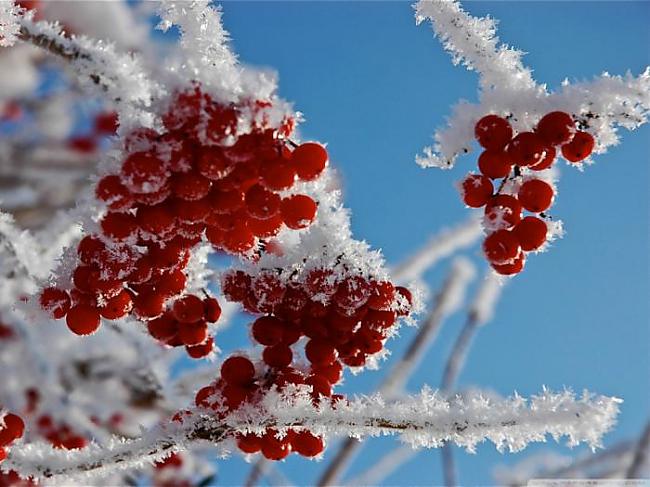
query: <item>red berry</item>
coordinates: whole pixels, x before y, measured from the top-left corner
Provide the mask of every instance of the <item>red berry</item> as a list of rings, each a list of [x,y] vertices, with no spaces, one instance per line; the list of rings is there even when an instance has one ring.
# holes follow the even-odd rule
[[[120,176],[122,181],[130,191],[137,193],[155,193],[163,188],[167,180],[167,171],[162,161],[158,159],[152,154],[145,152],[136,152],[128,156],[129,157],[123,163]]]
[[[173,307],[173,313],[175,318],[181,323],[194,323],[203,319],[204,313],[204,305],[202,300],[198,297],[194,295],[187,295],[175,301]]]
[[[100,313],[104,318],[112,320],[121,318],[128,314],[131,310],[133,305],[131,295],[127,290],[122,290],[119,294],[106,301],[105,305],[100,309]]]
[[[253,380],[255,376],[255,368],[252,362],[248,358],[241,356],[231,356],[222,363],[221,370],[221,378],[229,384],[240,385],[250,384]]]
[[[25,425],[23,420],[18,416],[12,413],[8,413],[2,417],[2,421],[4,421],[4,426],[0,426],[0,447],[6,446],[23,436]]]
[[[122,213],[108,212],[103,218],[101,222],[101,227],[104,235],[116,241],[123,241],[136,236],[138,232],[138,227],[136,219],[133,215],[126,213]]]
[[[100,315],[98,310],[96,307],[80,304],[72,307],[68,312],[66,318],[66,322],[69,329],[74,333],[78,335],[89,335],[95,332],[98,328],[100,324]]]
[[[208,333],[207,325],[205,321],[198,321],[200,322],[188,323],[180,323],[178,335],[181,341],[188,346],[193,346],[201,344],[206,340]]]
[[[197,407],[210,408],[211,404],[210,398],[215,395],[216,390],[214,386],[205,386],[198,391],[195,396],[195,404]]]
[[[212,337],[208,337],[205,343],[200,345],[185,347],[188,354],[191,358],[197,359],[202,358],[210,354],[213,348],[214,341]]]
[[[506,264],[510,261],[518,256],[520,252],[520,245],[518,239],[512,232],[505,230],[497,230],[486,237],[485,241],[483,243],[483,250],[487,258],[491,263],[502,264]]]
[[[134,303],[133,310],[138,317],[142,319],[148,319],[155,318],[162,314],[164,308],[165,296],[160,293],[151,291],[144,291],[134,298]]]
[[[320,268],[310,270],[305,278],[305,286],[314,299],[325,300],[335,294],[338,287],[337,282],[337,278],[335,274],[332,270]]]
[[[393,303],[395,296],[395,288],[391,282],[387,281],[371,281],[370,286],[370,294],[367,303],[368,307],[372,309],[379,310],[388,309]]]
[[[478,163],[478,167],[482,174],[492,179],[496,179],[506,177],[510,172],[512,167],[512,163],[510,159],[510,155],[504,150],[486,150],[479,156]]]
[[[312,339],[305,345],[305,355],[310,362],[315,365],[328,365],[332,363],[336,360],[336,350],[328,343],[321,340]]]
[[[308,142],[300,145],[291,153],[290,161],[295,169],[298,176],[301,180],[313,180],[317,178],[328,164],[328,154],[326,149],[320,144],[312,142]]]
[[[106,246],[102,240],[95,236],[91,235],[87,235],[78,243],[77,252],[81,261],[86,264],[98,263],[99,264],[102,260],[103,255],[106,249]]]
[[[265,363],[271,367],[280,368],[284,368],[291,364],[293,356],[293,354],[290,347],[284,344],[278,344],[270,347],[266,347],[263,352],[263,359]]]
[[[96,197],[106,203],[111,210],[125,210],[131,208],[134,201],[132,196],[127,187],[122,182],[119,176],[115,175],[110,175],[102,178],[97,184],[95,191]]]
[[[313,221],[316,215],[317,209],[317,204],[313,199],[305,195],[296,195],[283,199],[281,205],[281,214],[285,224],[292,229],[300,229],[308,227]]]
[[[312,386],[312,397],[317,398],[321,396],[330,397],[332,393],[332,389],[331,385],[328,380],[324,377],[320,375],[311,375],[306,379],[305,384]]]
[[[65,316],[71,305],[71,300],[69,294],[65,291],[54,287],[50,287],[43,290],[40,296],[39,301],[42,308],[47,311],[55,319],[59,319]]]
[[[339,285],[334,298],[340,307],[350,309],[355,309],[361,307],[368,300],[370,293],[370,288],[368,282],[362,276],[354,276],[344,279]]]
[[[128,274],[127,281],[131,284],[141,284],[146,282],[150,280],[152,276],[153,272],[153,264],[152,260],[148,255],[144,255],[136,261],[135,265],[132,271]]]
[[[169,206],[163,203],[156,205],[139,207],[137,213],[137,221],[140,228],[151,235],[160,238],[170,234],[175,228],[176,219]]]
[[[168,312],[157,318],[152,320],[147,323],[147,327],[149,334],[158,340],[165,342],[177,335],[179,326],[178,322],[173,318],[172,314]]]
[[[207,196],[210,190],[211,186],[210,180],[198,173],[194,172],[176,174],[172,180],[172,192],[174,195],[182,200],[192,201],[199,200]]]
[[[546,240],[548,231],[548,227],[544,221],[534,216],[528,216],[524,218],[514,227],[513,232],[516,236],[521,246],[524,251],[530,251],[535,250],[542,246]]]
[[[189,258],[189,253],[180,240],[176,240],[165,243],[164,247],[156,245],[152,245],[149,251],[149,255],[155,268],[168,270],[184,266]]]
[[[522,206],[527,210],[534,213],[538,213],[542,212],[551,206],[554,195],[554,191],[552,186],[544,181],[536,179],[532,179],[523,183],[518,192],[518,198]]]
[[[146,205],[155,205],[161,203],[167,199],[171,194],[171,185],[167,179],[162,187],[162,188],[157,191],[148,193],[138,193],[133,195],[137,202]]]
[[[284,222],[282,216],[276,215],[267,219],[259,219],[251,217],[247,221],[247,227],[253,234],[259,238],[269,238],[278,234],[281,229]]]
[[[232,168],[231,163],[223,154],[221,151],[211,148],[209,149],[204,149],[198,159],[197,164],[197,168],[200,174],[206,178],[215,181],[227,176]]]
[[[262,271],[255,279],[252,285],[252,290],[257,300],[257,306],[260,311],[267,312],[271,312],[273,308],[281,303],[285,292],[285,286],[275,272],[271,271]]]
[[[512,227],[521,220],[522,206],[520,202],[514,197],[510,195],[496,195],[488,202],[485,208],[485,217],[484,222],[487,228],[493,230],[508,228]]]
[[[475,136],[480,145],[486,149],[495,150],[499,150],[504,148],[512,138],[513,133],[512,128],[507,120],[496,115],[487,115],[480,119],[475,126]]]
[[[229,190],[222,190],[215,188],[209,193],[207,198],[213,210],[218,214],[231,213],[243,207],[244,205],[244,193],[237,189]]]
[[[209,297],[203,300],[204,306],[204,318],[210,323],[214,323],[218,321],[222,311],[218,301],[215,298]]]
[[[413,300],[412,293],[406,288],[401,286],[395,287],[396,296],[399,296],[401,301],[400,305],[396,311],[397,316],[405,316],[409,314],[413,304]]]
[[[467,206],[474,208],[478,208],[484,206],[492,196],[493,192],[493,185],[491,181],[487,176],[475,174],[469,174],[460,184],[460,191],[462,199]]]
[[[272,346],[281,343],[283,338],[283,329],[288,325],[279,319],[273,316],[262,316],[253,323],[252,332],[253,338],[259,343],[266,346]]]
[[[173,210],[174,214],[179,221],[183,223],[192,224],[202,223],[206,221],[212,211],[211,205],[206,197],[195,201],[175,200],[173,206]],[[199,235],[202,232],[198,232]]]
[[[518,273],[522,271],[525,264],[525,255],[522,251],[522,253],[514,259],[512,263],[500,264],[491,263],[491,267],[498,273],[502,275],[513,275]]]
[[[589,156],[593,150],[595,143],[595,141],[592,135],[586,132],[578,131],[570,142],[562,146],[561,150],[564,158],[568,161],[574,163],[580,162]]]
[[[545,154],[541,162],[530,167],[531,170],[540,171],[549,168],[553,163],[556,157],[556,149],[552,146],[546,146],[544,150]]]
[[[118,114],[115,112],[104,112],[106,113],[101,113],[96,116],[94,122],[94,128],[96,133],[101,134],[112,135],[116,133],[119,123]]]
[[[248,213],[252,216],[257,218],[264,219],[269,218],[277,214],[280,209],[281,198],[276,193],[269,191],[259,184],[257,184],[248,189],[245,195],[245,201]]]
[[[575,131],[575,124],[573,118],[567,113],[559,111],[555,111],[547,114],[540,119],[537,126],[536,131],[544,142],[552,146],[556,146],[568,143],[574,135]]]
[[[278,158],[266,161],[263,162],[260,168],[260,180],[263,185],[270,190],[277,191],[288,189],[294,184],[296,176],[296,170],[290,163],[279,157]]]
[[[223,274],[221,284],[222,291],[227,300],[235,302],[243,302],[251,289],[252,285],[252,280],[249,275],[242,271],[233,271]]]
[[[251,433],[243,435],[238,435],[237,440],[237,445],[240,450],[245,453],[250,454],[256,453],[260,451],[262,447],[262,438],[254,434]]]
[[[337,360],[332,363],[327,365],[317,365],[312,366],[312,370],[315,375],[319,375],[325,378],[332,385],[336,384],[341,381],[343,371],[341,363]]]
[[[314,457],[322,453],[324,449],[324,441],[319,437],[314,435],[308,431],[300,431],[295,434],[291,440],[292,451],[295,451],[301,455],[307,457]]]
[[[364,324],[372,327],[381,329],[388,328],[394,325],[396,321],[397,317],[397,313],[395,311],[387,310],[378,310],[370,309],[366,315],[363,320]]]
[[[186,276],[180,269],[176,269],[161,275],[155,286],[156,291],[166,297],[172,297],[181,294],[185,288],[186,280]]]
[[[223,241],[222,243],[223,249],[233,254],[242,254],[251,250],[255,245],[255,236],[248,228],[244,222],[238,224],[232,229],[223,234]]]
[[[285,437],[281,440],[275,437],[275,430],[268,430],[262,438],[261,445],[261,450],[264,457],[269,460],[279,461],[285,458],[291,452],[291,446],[288,437]]]
[[[522,132],[513,139],[508,146],[507,151],[512,163],[519,166],[533,166],[541,163],[545,156],[546,143],[535,133],[531,132]]]

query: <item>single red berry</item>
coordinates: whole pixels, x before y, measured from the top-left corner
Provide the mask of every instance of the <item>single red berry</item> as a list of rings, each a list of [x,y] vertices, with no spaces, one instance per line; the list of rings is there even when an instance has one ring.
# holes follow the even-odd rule
[[[133,269],[128,275],[127,280],[130,284],[141,284],[146,282],[150,280],[152,276],[153,272],[153,264],[152,260],[148,255],[144,255],[137,260]]]
[[[485,215],[484,222],[486,227],[491,230],[510,228],[521,220],[522,206],[520,202],[514,196],[508,195],[503,195],[499,194],[490,199],[485,208]]]
[[[216,390],[215,387],[210,385],[211,386],[206,386],[202,388],[198,391],[195,396],[195,404],[197,407],[210,408],[212,403],[210,400],[211,397],[215,395]]]
[[[411,291],[404,287],[399,286],[395,288],[396,294],[399,298],[400,302],[396,311],[397,316],[404,316],[409,315],[413,304],[413,297]]]
[[[133,205],[134,201],[133,197],[127,187],[122,182],[119,176],[115,175],[108,175],[99,180],[95,189],[96,197],[107,204],[109,208],[116,211],[130,209]]]
[[[525,253],[521,252],[511,263],[499,264],[491,263],[491,267],[498,273],[502,275],[513,275],[518,273],[522,271],[524,267],[525,263]]]
[[[255,321],[252,326],[252,334],[254,339],[259,343],[266,346],[272,346],[281,343],[283,339],[283,329],[288,325],[278,318],[273,316],[262,316]]]
[[[259,238],[269,238],[277,235],[281,229],[284,222],[281,215],[276,215],[267,219],[259,219],[251,217],[247,220],[247,227],[253,234]]]
[[[393,303],[395,296],[395,287],[390,281],[370,281],[370,294],[367,302],[368,308],[379,310],[388,309]]]
[[[247,434],[241,434],[237,436],[237,445],[239,449],[243,452],[248,454],[252,454],[256,453],[260,451],[262,447],[262,438],[252,433]]]
[[[179,325],[178,323],[169,312],[168,312],[157,318],[149,321],[148,320],[147,327],[149,334],[158,340],[165,342],[174,337],[178,333]]]
[[[57,319],[63,318],[67,313],[71,306],[71,300],[69,294],[64,290],[52,287],[50,287],[43,290],[40,296],[39,301],[42,308],[46,311],[48,311],[52,318]]]
[[[155,237],[162,238],[175,230],[176,226],[176,218],[169,205],[163,203],[151,206],[143,206],[138,209],[136,218],[139,227],[145,232]]]
[[[247,226],[245,222],[241,222],[232,229],[223,234],[222,245],[223,249],[232,254],[242,254],[251,250],[255,245],[255,236]]]
[[[336,360],[336,349],[326,342],[321,340],[310,339],[305,348],[305,355],[310,362],[315,365],[328,365],[332,363]]]
[[[551,146],[546,146],[544,150],[545,154],[543,159],[537,164],[530,166],[530,169],[538,171],[544,170],[550,167],[553,163],[556,157],[556,151],[555,147]]]
[[[204,320],[199,322],[187,323],[180,323],[178,335],[181,341],[187,346],[194,346],[202,343],[208,338],[208,331],[207,324]]]
[[[214,341],[212,337],[208,337],[205,343],[199,345],[193,346],[185,347],[188,354],[191,358],[198,359],[208,356],[212,352]]]
[[[576,130],[573,118],[567,113],[559,111],[554,111],[543,116],[538,123],[536,131],[544,142],[552,146],[562,145],[568,143],[573,137]]]
[[[306,379],[305,384],[312,386],[312,394],[311,394],[313,398],[320,398],[321,396],[330,397],[332,393],[332,387],[328,380],[324,377],[320,375],[311,375]]]
[[[561,150],[564,158],[571,163],[577,163],[587,158],[592,153],[595,143],[595,141],[592,135],[586,132],[578,131],[570,142],[562,146]]]
[[[218,321],[222,311],[217,299],[210,297],[208,297],[203,300],[204,308],[204,319],[210,323],[214,323]]]
[[[268,460],[278,461],[283,459],[288,456],[291,450],[291,446],[287,437],[286,437],[281,440],[275,437],[275,430],[268,430],[262,438],[261,445],[261,451],[264,457]]]
[[[172,180],[172,193],[178,198],[182,200],[192,201],[199,200],[207,196],[210,190],[211,186],[210,180],[198,173],[190,171],[190,172],[176,174]]]
[[[221,283],[222,291],[227,300],[235,302],[243,302],[247,296],[252,287],[252,280],[249,275],[242,271],[231,271],[226,273],[222,276]]]
[[[546,182],[538,179],[532,179],[523,183],[518,192],[518,198],[522,206],[527,210],[534,213],[539,213],[544,211],[550,207],[552,203],[554,195],[554,191],[552,186]]]
[[[147,193],[135,193],[133,196],[136,201],[141,204],[148,205],[155,205],[161,203],[167,199],[171,194],[171,185],[167,179],[164,184],[158,191]]]
[[[220,150],[213,148],[203,149],[197,161],[197,168],[200,174],[206,178],[215,181],[223,178],[228,175],[232,168],[231,162]]]
[[[521,132],[508,144],[507,151],[512,163],[519,166],[533,166],[541,163],[545,156],[546,143],[535,133],[531,132]]]
[[[123,241],[136,236],[138,232],[138,225],[136,219],[132,214],[125,213],[108,212],[103,218],[100,225],[102,229],[103,234],[115,241]]]
[[[266,347],[263,352],[263,359],[265,363],[271,367],[278,368],[284,368],[291,364],[293,356],[293,353],[290,347],[284,344],[278,344],[270,347]]]
[[[157,158],[152,154],[145,152],[135,152],[128,156],[122,165],[120,177],[122,181],[131,192],[138,193],[155,193],[163,188],[167,180],[167,171],[163,162]]]
[[[230,213],[234,212],[244,206],[244,193],[238,189],[226,190],[222,190],[215,187],[209,194],[207,198],[213,211],[219,214]]]
[[[300,145],[292,152],[290,160],[299,178],[307,181],[316,179],[322,172],[328,164],[328,154],[326,148],[319,144],[312,142],[308,142]]]
[[[104,112],[106,113],[101,113],[96,116],[94,122],[94,129],[96,133],[101,134],[112,135],[116,133],[119,126],[119,121],[117,112]]]
[[[516,236],[521,246],[524,251],[532,251],[537,249],[545,243],[548,231],[548,227],[544,221],[534,216],[528,216],[524,218],[514,227],[513,232]]]
[[[155,285],[156,291],[166,297],[173,297],[181,294],[185,288],[186,282],[186,276],[179,268],[162,274]]]
[[[165,296],[160,293],[152,291],[146,291],[137,295],[133,300],[133,310],[138,317],[145,320],[155,318],[163,313],[165,301]]]
[[[478,208],[484,206],[492,196],[494,188],[492,182],[487,176],[475,174],[469,174],[460,184],[460,191],[462,199],[467,206],[474,208]]]
[[[260,167],[260,180],[263,185],[270,190],[275,191],[281,191],[289,188],[294,184],[296,177],[296,171],[295,166],[279,157],[263,162]]]
[[[308,431],[300,431],[295,434],[291,441],[292,450],[295,451],[301,455],[307,457],[314,457],[322,453],[324,449],[324,441],[319,437],[314,435]]]
[[[194,323],[203,319],[204,313],[204,305],[202,300],[196,295],[187,295],[175,301],[173,307],[173,313],[175,318],[181,323]]]
[[[360,276],[352,276],[345,279],[340,283],[334,296],[335,300],[340,307],[350,309],[356,309],[365,304],[369,297],[370,293],[370,287],[366,279]]]
[[[273,308],[281,303],[285,292],[285,288],[284,284],[279,277],[274,271],[263,271],[254,279],[252,286],[252,290],[257,300],[257,307],[262,311],[267,312],[271,312]]]
[[[480,119],[475,126],[475,136],[480,145],[486,149],[495,150],[499,150],[504,148],[512,138],[513,132],[512,128],[507,120],[496,115],[487,115]]]
[[[342,377],[343,370],[341,363],[337,360],[327,365],[313,365],[312,368],[314,375],[319,375],[325,378],[329,383],[333,385],[339,383]]]
[[[4,426],[0,426],[0,447],[6,446],[23,436],[25,427],[24,421],[18,416],[12,413],[7,413],[1,418],[4,422]]]
[[[95,332],[98,328],[100,324],[100,315],[98,309],[95,307],[80,304],[72,307],[68,312],[66,318],[66,322],[69,329],[74,333],[78,335],[89,335]]]
[[[378,310],[370,309],[362,321],[370,327],[382,329],[388,328],[394,325],[397,319],[397,312],[390,310]]]
[[[245,201],[247,210],[250,215],[257,218],[264,219],[269,218],[277,214],[280,209],[281,199],[279,195],[266,189],[261,184],[257,184],[248,189],[245,195]]]
[[[78,243],[77,252],[81,261],[86,264],[100,263],[106,249],[106,246],[102,240],[95,236],[91,235],[87,235]]]
[[[149,257],[151,258],[154,268],[167,270],[185,266],[189,257],[189,253],[180,240],[176,240],[165,243],[164,246],[154,245],[150,246]]]
[[[312,297],[321,300],[327,299],[336,293],[338,286],[337,277],[331,269],[317,268],[309,271],[305,278],[305,285]]]
[[[283,199],[281,205],[281,214],[285,224],[292,229],[302,229],[307,227],[312,223],[316,216],[317,208],[316,202],[308,196],[304,195],[294,195]]]
[[[5,448],[0,447],[0,462],[1,462],[7,458],[7,452]]]
[[[520,245],[518,239],[512,232],[505,230],[497,230],[486,237],[485,241],[483,243],[483,250],[488,260],[492,263],[501,264],[505,264],[518,256],[520,252]]]
[[[104,318],[112,320],[118,319],[123,317],[131,311],[133,304],[131,295],[127,290],[122,290],[117,295],[106,301],[105,305],[100,309],[100,313]]]
[[[250,384],[253,380],[255,376],[255,368],[252,362],[247,358],[243,356],[231,356],[222,363],[221,370],[221,378],[229,384],[240,385]]]
[[[505,177],[510,173],[512,167],[512,163],[510,159],[510,155],[504,150],[486,150],[479,156],[478,163],[478,167],[482,174],[492,179],[497,179]]]
[[[383,349],[383,343],[384,335],[379,331],[363,325],[355,334],[354,341],[355,345],[363,352],[370,355],[377,353]]]

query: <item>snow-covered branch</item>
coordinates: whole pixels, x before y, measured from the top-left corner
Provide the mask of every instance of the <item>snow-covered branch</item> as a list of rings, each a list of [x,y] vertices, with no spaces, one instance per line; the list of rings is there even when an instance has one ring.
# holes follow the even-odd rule
[[[194,441],[208,441],[214,444],[220,443],[238,432],[261,433],[268,428],[275,428],[282,435],[290,428],[296,430],[306,429],[317,434],[329,436],[345,435],[356,436],[400,435],[401,440],[415,447],[439,447],[449,441],[473,452],[478,443],[489,440],[500,450],[519,451],[531,442],[544,441],[548,434],[556,440],[566,436],[570,447],[585,442],[593,448],[600,446],[600,439],[613,425],[619,409],[620,399],[585,394],[578,398],[570,391],[554,393],[547,390],[527,400],[517,395],[507,399],[491,399],[482,396],[448,399],[428,389],[424,389],[418,395],[387,403],[380,395],[357,398],[332,404],[322,402],[315,408],[308,390],[297,389],[290,394],[269,393],[257,407],[243,408],[219,420],[212,416],[198,414],[172,426],[156,429],[137,440],[115,442],[106,446],[93,445],[79,452],[60,452],[38,443],[12,450],[2,467],[41,479],[63,480],[79,473],[90,475],[107,473],[110,469],[128,467],[160,459]]]

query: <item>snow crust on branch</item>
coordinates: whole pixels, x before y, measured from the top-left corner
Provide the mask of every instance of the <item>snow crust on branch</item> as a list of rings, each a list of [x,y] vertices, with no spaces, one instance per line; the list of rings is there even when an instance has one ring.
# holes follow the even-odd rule
[[[260,433],[270,427],[277,429],[279,435],[284,435],[288,429],[304,429],[327,436],[360,436],[399,435],[402,441],[414,447],[439,447],[450,441],[473,452],[478,444],[486,440],[492,442],[500,452],[521,450],[530,442],[545,441],[547,434],[557,441],[566,436],[569,447],[585,442],[592,448],[600,447],[601,436],[612,427],[619,410],[620,399],[583,393],[580,397],[569,391],[555,393],[545,389],[528,400],[516,394],[509,398],[489,398],[480,394],[447,399],[437,392],[425,388],[417,395],[387,403],[380,395],[362,396],[332,404],[323,401],[315,408],[308,387],[300,386],[283,394],[271,390],[256,407],[243,407],[220,420],[211,415],[206,416],[197,411],[183,422],[153,429],[138,440],[122,441],[115,440],[103,447],[92,445],[81,451],[60,452],[42,444],[32,444],[10,451],[8,459],[1,465],[3,470],[14,469],[22,474],[63,483],[73,478],[75,473],[87,476],[106,474],[108,470],[130,467],[160,459],[194,441],[224,442],[237,432]],[[226,441],[221,453],[227,453],[229,448]]]
[[[617,127],[633,130],[646,122],[650,111],[650,67],[637,76],[628,73],[624,76],[615,76],[605,73],[593,80],[571,84],[565,79],[559,91],[549,92],[546,86],[537,84],[531,76],[531,71],[521,63],[522,52],[501,44],[496,34],[496,23],[493,19],[474,17],[465,12],[457,0],[419,0],[415,6],[417,24],[430,19],[435,34],[450,53],[454,64],[462,63],[470,70],[479,72],[479,104],[462,101],[454,106],[446,127],[435,131],[434,145],[425,148],[422,155],[415,156],[417,163],[423,167],[452,168],[457,157],[472,151],[473,132],[476,121],[489,112],[506,117],[517,131],[530,130],[543,114],[556,110],[564,111],[573,115],[581,129],[591,133],[596,139],[595,153],[605,153],[608,147],[618,144]]]

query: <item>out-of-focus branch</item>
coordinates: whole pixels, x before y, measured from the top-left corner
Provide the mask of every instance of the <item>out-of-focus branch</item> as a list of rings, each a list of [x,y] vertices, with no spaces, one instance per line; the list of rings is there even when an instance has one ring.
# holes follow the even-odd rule
[[[626,477],[629,479],[639,478],[642,474],[643,469],[647,468],[650,458],[650,420],[646,425],[636,447],[634,457],[626,473]]]
[[[444,319],[455,311],[462,302],[466,286],[474,275],[474,268],[466,259],[456,259],[440,291],[436,297],[431,311],[423,323],[404,354],[386,375],[383,382],[378,388],[379,392],[389,398],[393,397],[401,390],[412,371],[416,368],[425,352],[437,336]],[[354,438],[348,438],[344,442],[318,481],[319,486],[335,484],[360,445],[359,441]]]

